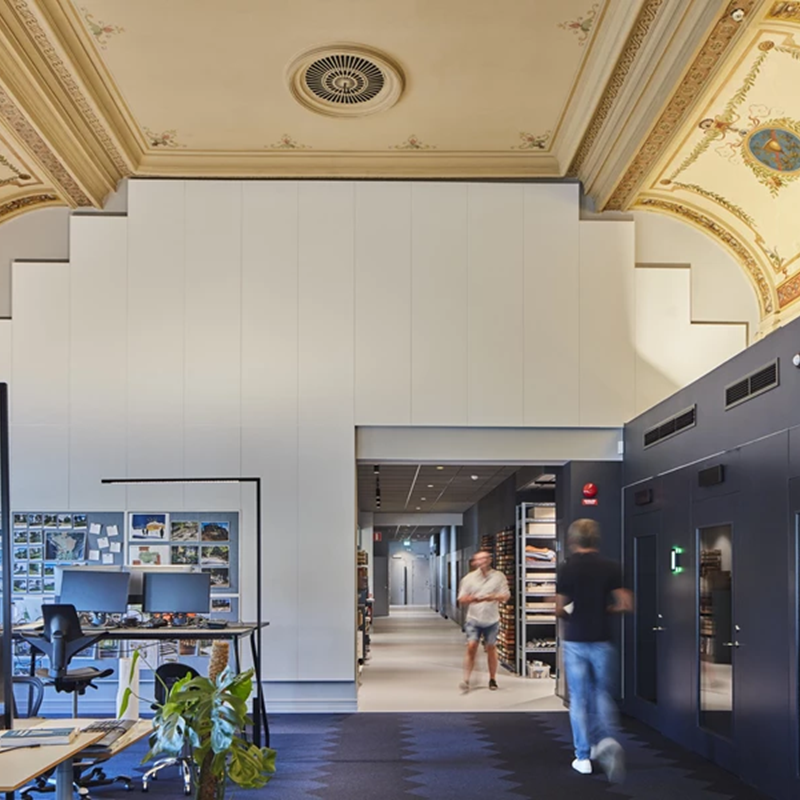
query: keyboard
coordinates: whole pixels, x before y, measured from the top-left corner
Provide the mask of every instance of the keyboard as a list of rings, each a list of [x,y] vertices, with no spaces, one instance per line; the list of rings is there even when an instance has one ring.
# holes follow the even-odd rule
[[[108,748],[136,724],[136,720],[107,719],[95,721],[83,729],[84,732],[91,733],[105,732],[105,736],[90,746],[93,748]]]

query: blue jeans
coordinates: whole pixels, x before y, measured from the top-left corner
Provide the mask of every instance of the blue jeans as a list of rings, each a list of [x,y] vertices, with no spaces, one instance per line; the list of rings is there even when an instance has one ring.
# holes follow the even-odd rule
[[[609,642],[580,642],[562,641],[570,704],[569,709],[576,759],[589,759],[591,747],[607,737],[612,737],[616,725],[616,706],[612,696],[612,689],[615,672],[615,647]]]

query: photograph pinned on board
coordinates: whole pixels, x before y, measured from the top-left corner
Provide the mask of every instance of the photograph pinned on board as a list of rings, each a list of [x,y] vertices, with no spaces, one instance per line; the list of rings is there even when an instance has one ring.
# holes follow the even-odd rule
[[[13,575],[22,577],[27,576],[28,572],[28,563],[25,561],[15,561],[13,568]]]
[[[17,528],[22,527],[27,527],[27,515],[23,514],[13,514],[13,527]]]
[[[79,530],[88,528],[88,518],[86,514],[75,514],[72,519],[74,528]]]
[[[34,530],[28,530],[28,544],[33,545],[43,545],[43,531],[40,529],[36,529]]]
[[[28,556],[30,560],[42,560],[44,555],[44,548],[40,545],[35,546],[30,546],[28,549]]]
[[[228,614],[232,613],[232,600],[228,597],[212,597],[211,602],[211,614]]]
[[[46,593],[54,593],[56,589],[55,582],[55,578],[51,578],[45,577],[43,580],[43,591]]]
[[[28,577],[42,577],[43,573],[43,566],[41,562],[28,562]]]
[[[228,566],[230,562],[230,549],[228,545],[203,545],[201,548],[201,564],[211,566]]]
[[[229,568],[211,567],[203,567],[202,571],[210,574],[211,578],[211,589],[229,588],[230,586]]]
[[[57,517],[58,527],[62,529],[67,529],[72,528],[72,514],[58,514]]]
[[[28,593],[41,594],[43,589],[43,584],[41,578],[28,578]]]
[[[172,520],[170,528],[171,530],[171,541],[176,542],[191,542],[200,540],[200,525],[199,521],[193,520]]]
[[[169,518],[167,514],[131,513],[128,518],[129,520],[129,540],[146,540],[169,541],[169,530],[168,526]]]
[[[28,525],[32,527],[41,527],[43,523],[43,515],[40,513],[33,513],[27,515]]]
[[[227,520],[220,522],[202,522],[202,541],[207,542],[221,542],[228,541],[230,537],[229,534],[230,524]]]
[[[50,577],[55,577],[55,564],[45,563],[43,569],[43,573],[45,578]]]
[[[85,561],[85,555],[86,533],[71,531],[48,531],[45,535],[45,556],[47,561]]]
[[[28,534],[27,530],[22,530],[15,530],[13,533],[13,544],[18,545],[28,545]]]
[[[27,593],[28,589],[28,582],[27,578],[14,578],[12,582],[12,592],[18,594],[23,593]]]
[[[129,562],[132,566],[162,566],[170,564],[170,546],[166,545],[130,545]]]
[[[28,557],[28,547],[27,546],[23,547],[14,547],[14,551],[13,555],[15,561],[27,561]]]
[[[199,546],[175,545],[171,545],[171,563],[174,565],[195,565],[199,563]]]
[[[43,526],[46,528],[53,528],[57,527],[58,523],[58,519],[57,515],[53,514],[45,514],[43,517]]]

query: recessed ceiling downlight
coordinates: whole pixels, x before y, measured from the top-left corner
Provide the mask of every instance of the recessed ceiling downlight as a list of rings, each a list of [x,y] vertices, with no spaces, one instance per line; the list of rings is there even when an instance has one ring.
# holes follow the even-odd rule
[[[402,73],[389,57],[363,45],[343,44],[315,48],[297,57],[289,66],[287,72],[290,89],[295,99],[308,109],[324,115],[338,117],[360,117],[388,109],[398,101],[404,86]]]

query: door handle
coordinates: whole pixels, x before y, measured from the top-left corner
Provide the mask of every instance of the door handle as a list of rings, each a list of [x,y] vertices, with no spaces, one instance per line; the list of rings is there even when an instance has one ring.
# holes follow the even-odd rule
[[[727,647],[733,647],[738,648],[742,645],[737,641],[733,641],[735,642],[726,642],[722,643],[722,646]]]
[[[657,632],[661,632],[666,630],[666,628],[661,626],[654,626],[656,627],[652,627],[652,630]]]

